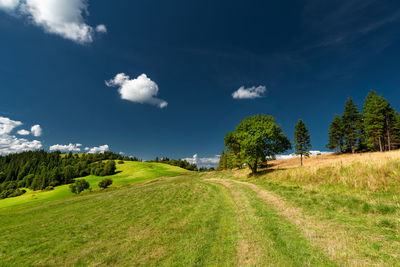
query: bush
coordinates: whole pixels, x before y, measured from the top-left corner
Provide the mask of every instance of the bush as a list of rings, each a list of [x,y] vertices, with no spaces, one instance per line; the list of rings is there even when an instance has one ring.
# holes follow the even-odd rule
[[[52,186],[48,186],[43,190],[48,191],[54,190],[54,187]]]
[[[113,180],[109,178],[104,178],[106,179],[101,180],[98,185],[100,188],[105,189],[110,186],[113,182]]]
[[[75,183],[71,184],[70,186],[71,192],[76,193],[74,194],[79,194],[86,189],[89,189],[90,185],[85,179],[78,179],[80,180],[76,180]]]
[[[119,162],[118,160],[118,164],[124,164],[124,161],[120,160]]]

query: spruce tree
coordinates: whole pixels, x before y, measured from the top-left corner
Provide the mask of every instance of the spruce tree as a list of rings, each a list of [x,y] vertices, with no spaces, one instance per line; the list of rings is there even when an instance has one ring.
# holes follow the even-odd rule
[[[303,156],[309,156],[309,152],[311,148],[311,144],[309,132],[304,122],[300,119],[296,125],[295,124],[294,142],[295,154],[300,155],[301,162],[301,166],[303,166]]]
[[[328,132],[329,136],[329,143],[325,146],[329,149],[335,150],[338,152],[342,152],[343,150],[343,146],[344,142],[343,137],[344,139],[344,133],[342,120],[340,116],[336,114],[334,118],[329,127],[330,128]]]
[[[343,115],[342,113],[342,123],[344,131],[344,142],[346,149],[351,151],[353,154],[355,153],[356,145],[359,140],[361,129],[361,117],[356,105],[355,105],[350,97],[349,97],[346,102]]]
[[[385,113],[389,107],[388,102],[382,97],[377,95],[375,91],[371,90],[367,96],[364,104],[363,111],[363,126],[366,136],[368,148],[376,150],[374,149],[378,148],[382,153],[384,145],[383,142],[386,119]]]

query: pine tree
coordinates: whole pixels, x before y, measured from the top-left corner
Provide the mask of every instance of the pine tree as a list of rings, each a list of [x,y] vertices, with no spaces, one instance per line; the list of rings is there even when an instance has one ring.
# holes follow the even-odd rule
[[[367,96],[364,104],[363,111],[363,126],[366,136],[368,147],[375,150],[378,147],[381,152],[383,151],[383,140],[384,136],[385,124],[387,124],[385,113],[389,107],[388,102],[382,97],[377,95],[375,91],[371,90]]]
[[[219,160],[219,164],[217,170],[225,170],[227,168],[226,163],[226,156],[224,150],[221,155]]]
[[[301,161],[301,166],[303,166],[303,156],[309,156],[309,152],[311,148],[311,144],[309,132],[304,122],[300,119],[296,125],[295,128],[294,138],[294,142],[295,154],[300,155]]]
[[[329,127],[331,127],[330,128],[328,132],[329,136],[329,143],[325,146],[329,149],[336,150],[337,152],[341,152],[343,151],[344,137],[344,133],[342,120],[340,116],[336,114],[334,118]]]
[[[356,105],[355,105],[350,97],[349,97],[346,102],[343,115],[342,113],[342,123],[344,131],[344,142],[346,149],[351,151],[353,154],[355,153],[356,145],[359,140],[361,129],[361,117]]]

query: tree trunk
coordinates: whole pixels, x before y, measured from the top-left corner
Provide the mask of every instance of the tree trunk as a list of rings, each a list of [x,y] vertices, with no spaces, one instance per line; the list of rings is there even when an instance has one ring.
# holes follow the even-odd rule
[[[303,166],[303,154],[301,154],[301,166]]]
[[[391,151],[391,143],[390,128],[388,119],[386,120],[387,126],[387,132],[388,146],[388,150]]]
[[[356,153],[355,152],[355,145],[352,144],[351,146],[352,154]]]
[[[379,142],[380,152],[383,152],[382,144],[381,139],[381,137],[379,137]]]

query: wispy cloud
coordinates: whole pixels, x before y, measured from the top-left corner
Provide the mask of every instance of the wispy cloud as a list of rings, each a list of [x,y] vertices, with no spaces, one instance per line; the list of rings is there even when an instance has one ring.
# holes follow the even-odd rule
[[[243,86],[242,85],[239,89],[232,93],[232,97],[235,99],[252,99],[264,97],[265,94],[267,89],[266,88],[265,86],[255,86],[247,88],[246,88]]]
[[[103,146],[93,147],[85,147],[85,151],[87,151],[87,153],[95,154],[98,153],[103,153],[107,151],[109,151],[109,146],[107,145],[101,145]]]
[[[71,143],[67,145],[62,145],[58,144],[51,146],[50,146],[49,150],[52,151],[69,152],[80,152],[82,144],[73,144]]]
[[[209,168],[212,167],[216,168],[218,166],[220,157],[221,156],[217,155],[213,157],[202,157],[204,158],[198,157],[198,154],[194,154],[193,157],[189,158],[185,158],[182,160],[185,160],[192,164],[196,164],[199,167],[205,167]]]

